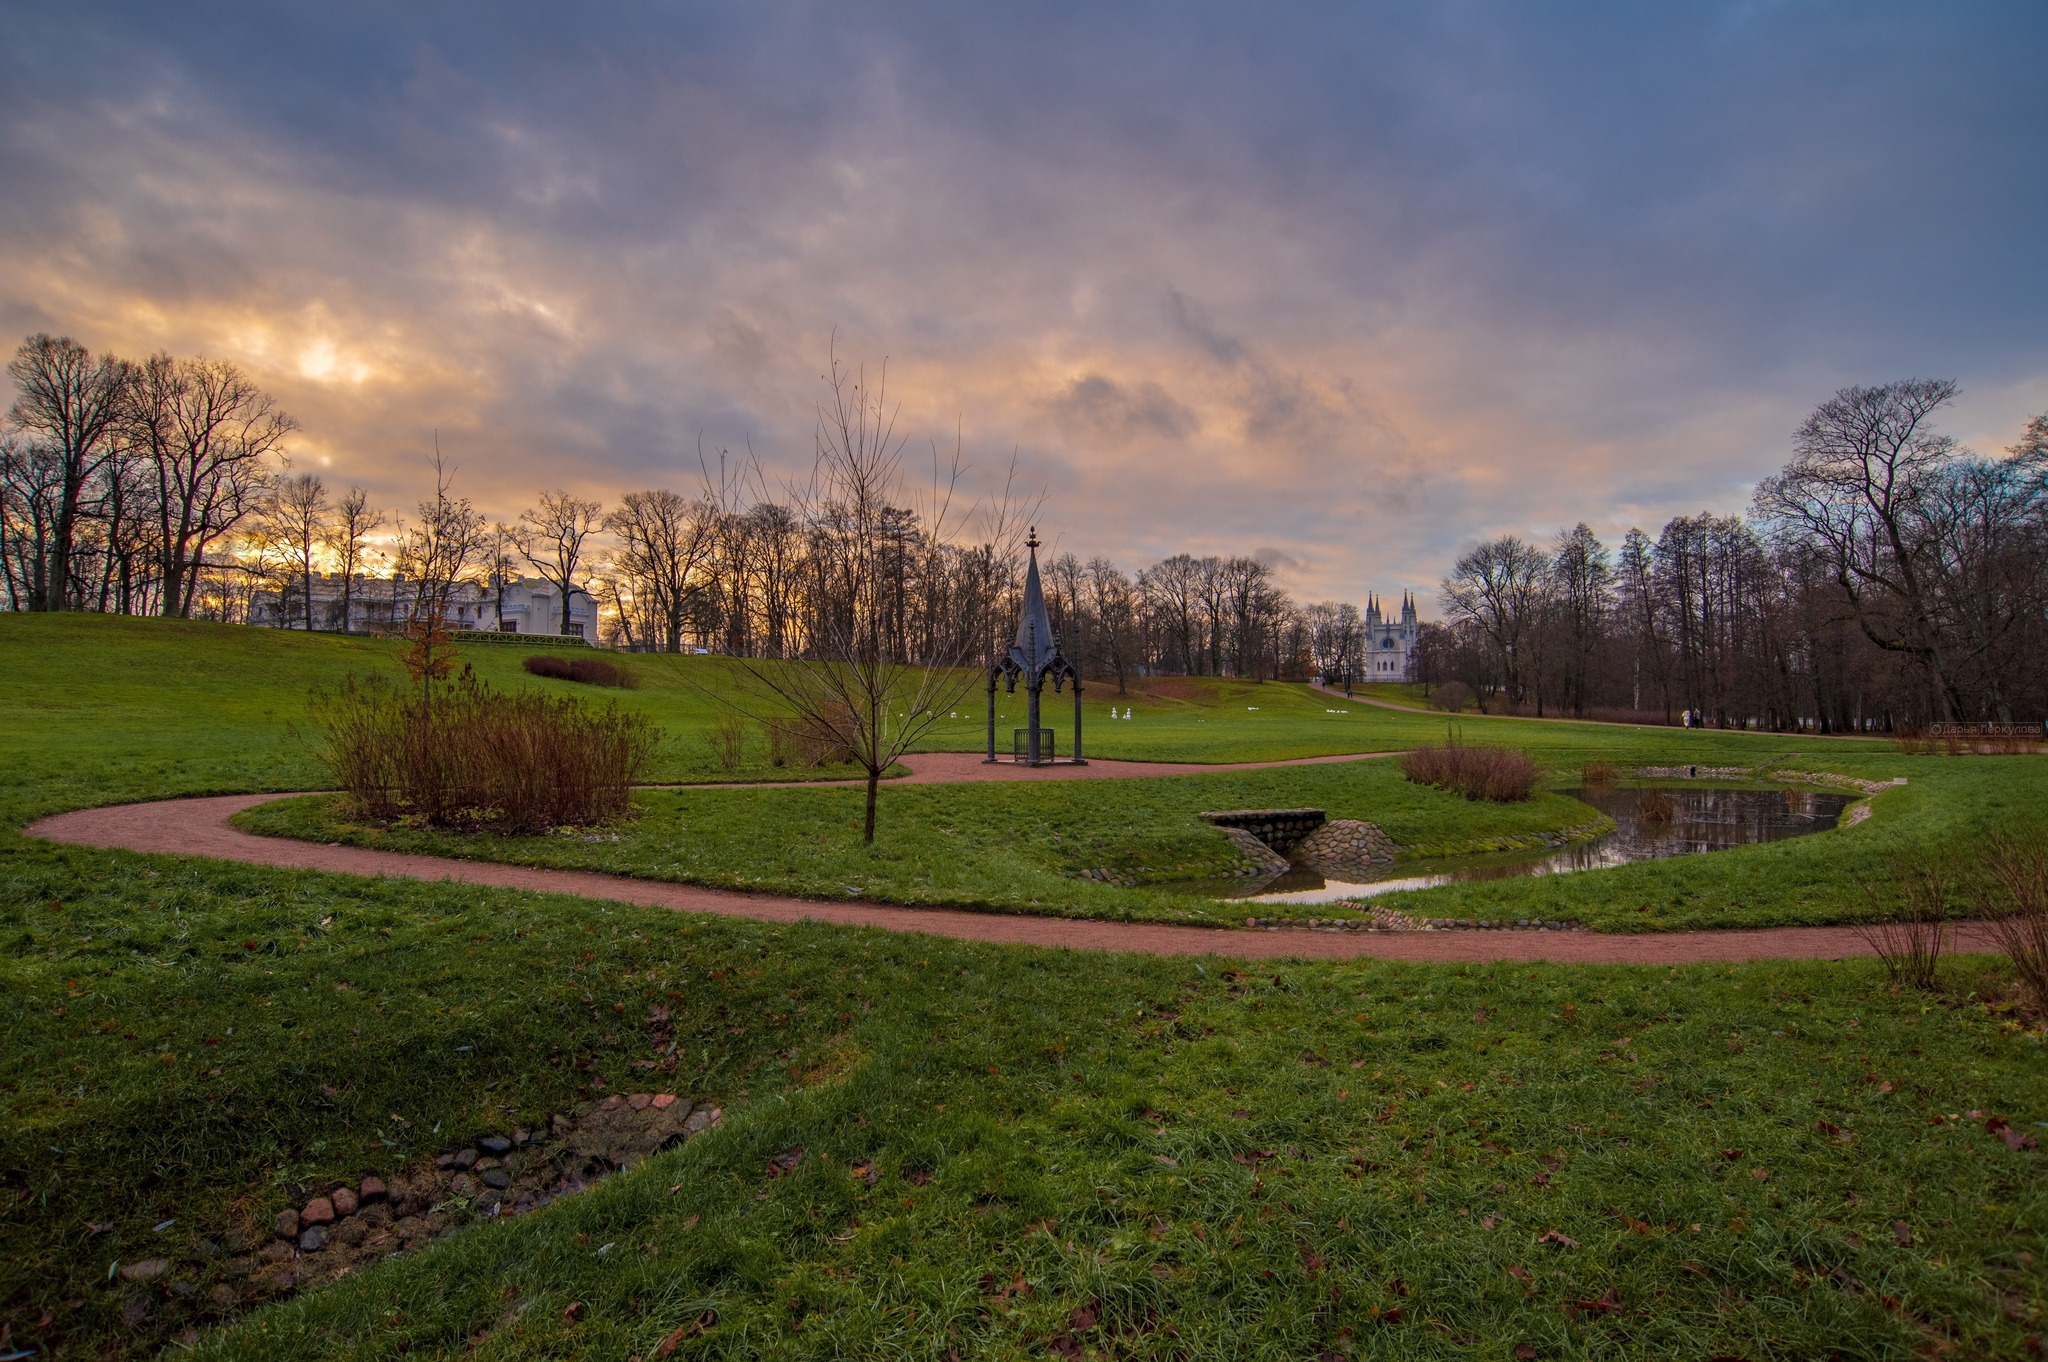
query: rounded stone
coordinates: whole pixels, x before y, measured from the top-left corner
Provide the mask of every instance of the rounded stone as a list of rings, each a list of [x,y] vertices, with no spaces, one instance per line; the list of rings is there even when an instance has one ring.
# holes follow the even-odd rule
[[[329,1194],[333,1209],[337,1217],[346,1217],[354,1214],[360,1208],[357,1194],[349,1188],[343,1187]]]
[[[335,1206],[328,1197],[316,1197],[309,1201],[300,1213],[301,1223],[307,1225],[320,1225],[330,1223],[335,1219]]]
[[[325,1248],[329,1239],[329,1231],[324,1224],[315,1224],[304,1231],[299,1237],[298,1243],[301,1250],[305,1252],[317,1252]]]
[[[296,1238],[300,1228],[300,1218],[297,1210],[287,1209],[278,1213],[274,1221],[274,1230],[277,1237],[283,1239]]]
[[[358,1194],[359,1203],[367,1203],[382,1199],[389,1193],[387,1187],[383,1180],[373,1175],[365,1177],[361,1182]]]

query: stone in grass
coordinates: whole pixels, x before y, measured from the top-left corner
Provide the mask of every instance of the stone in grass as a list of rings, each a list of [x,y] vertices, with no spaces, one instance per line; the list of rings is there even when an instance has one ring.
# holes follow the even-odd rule
[[[300,1213],[301,1223],[307,1225],[321,1225],[330,1223],[336,1218],[335,1206],[328,1197],[316,1197],[309,1201]]]
[[[507,1153],[512,1147],[512,1141],[500,1136],[487,1136],[478,1141],[480,1148],[492,1155],[501,1156]]]
[[[481,1173],[481,1181],[489,1187],[502,1190],[509,1187],[511,1181],[510,1174],[502,1168],[494,1168]]]
[[[119,1275],[122,1280],[133,1282],[149,1281],[169,1271],[171,1264],[167,1259],[149,1259],[128,1264],[119,1269]]]
[[[473,1148],[465,1148],[455,1155],[452,1162],[452,1166],[459,1170],[467,1170],[475,1164],[479,1156],[479,1152]]]
[[[299,1238],[299,1244],[301,1251],[310,1253],[318,1252],[325,1248],[329,1240],[329,1231],[324,1224],[315,1224],[304,1231]]]
[[[336,1189],[329,1195],[336,1217],[345,1217],[355,1214],[359,1207],[358,1194],[346,1187]]]
[[[300,1229],[299,1213],[291,1208],[278,1213],[274,1221],[274,1232],[279,1239],[295,1239]]]
[[[388,1194],[387,1186],[381,1178],[371,1175],[362,1180],[358,1194],[359,1202],[367,1204],[385,1198]]]

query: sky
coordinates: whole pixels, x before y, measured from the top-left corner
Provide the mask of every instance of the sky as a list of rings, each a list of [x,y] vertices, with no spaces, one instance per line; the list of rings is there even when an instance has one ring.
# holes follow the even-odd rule
[[[1798,421],[1842,385],[1949,376],[1964,388],[1941,429],[1993,454],[2048,405],[2048,8],[2026,3],[1121,4],[96,4],[0,10],[0,338],[50,330],[123,355],[198,354],[242,364],[301,422],[292,464],[405,511],[428,485],[424,459],[438,437],[464,494],[505,520],[553,487],[605,502],[643,486],[697,491],[705,468],[754,458],[769,489],[810,469],[814,418],[831,356],[886,380],[913,474],[960,447],[971,492],[1042,491],[1041,534],[1058,549],[1139,568],[1173,552],[1258,554],[1300,600],[1419,593],[1426,613],[1459,551],[1501,532],[1543,539],[1582,519],[1610,540],[1685,513],[1742,511],[1755,481],[1785,463]]]

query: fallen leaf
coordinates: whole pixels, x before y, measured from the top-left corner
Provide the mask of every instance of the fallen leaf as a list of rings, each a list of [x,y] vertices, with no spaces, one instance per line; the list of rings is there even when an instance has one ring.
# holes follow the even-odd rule
[[[1768,1180],[1769,1174],[1767,1170],[1760,1167],[1750,1169],[1750,1175],[1757,1181],[1762,1182]]]
[[[1409,1293],[1409,1288],[1403,1279],[1397,1276],[1390,1279],[1386,1286],[1389,1293],[1398,1297],[1406,1297]]]
[[[901,1176],[903,1180],[915,1186],[925,1186],[931,1183],[933,1176],[929,1171],[916,1169],[904,1170]]]
[[[1552,1228],[1537,1239],[1538,1244],[1553,1243],[1563,1248],[1578,1248],[1577,1242],[1559,1231]]]
[[[1616,1290],[1610,1287],[1601,1297],[1595,1300],[1579,1300],[1565,1304],[1564,1310],[1567,1314],[1574,1317],[1580,1313],[1604,1313],[1621,1310],[1621,1305]]]
[[[1743,1150],[1724,1149],[1720,1152],[1724,1160],[1733,1161],[1740,1160],[1743,1156]]]
[[[1892,1229],[1895,1241],[1899,1247],[1913,1247],[1913,1236],[1909,1223],[1903,1220],[1893,1222]]]
[[[1076,1333],[1084,1332],[1094,1327],[1096,1322],[1093,1305],[1077,1308],[1070,1312],[1069,1329]]]
[[[1170,1168],[1176,1168],[1179,1166],[1177,1160],[1165,1155],[1153,1155],[1154,1161]]]
[[[2037,1142],[2034,1136],[2024,1134],[2012,1128],[2006,1118],[1992,1117],[1984,1121],[1985,1130],[2001,1139],[2013,1151],[2029,1151],[2037,1148]]]
[[[1533,1345],[1526,1343],[1517,1344],[1513,1355],[1521,1362],[1530,1362],[1538,1356],[1537,1350]]]
[[[1530,1184],[1538,1186],[1546,1186],[1550,1185],[1551,1180],[1548,1172],[1539,1172],[1530,1179]]]
[[[1531,1273],[1524,1266],[1517,1264],[1511,1264],[1506,1269],[1509,1274],[1519,1280],[1526,1281],[1531,1280]]]
[[[1497,1222],[1494,1216],[1488,1215],[1481,1218],[1481,1223],[1483,1228],[1489,1230],[1496,1228]]]
[[[574,1325],[584,1310],[583,1302],[572,1302],[562,1313],[563,1324]]]

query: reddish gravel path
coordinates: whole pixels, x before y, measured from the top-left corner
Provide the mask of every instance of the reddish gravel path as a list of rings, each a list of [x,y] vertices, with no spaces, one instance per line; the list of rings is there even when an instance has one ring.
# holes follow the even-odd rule
[[[1402,755],[1396,751],[1311,757],[1247,763],[1178,763],[1090,759],[1079,765],[1064,760],[1051,765],[1033,767],[1002,760],[990,764],[978,753],[917,753],[899,759],[911,774],[885,780],[888,786],[945,783],[1028,780],[1058,780],[1157,777],[1217,773],[1281,767],[1353,762]],[[862,780],[793,782],[723,783],[666,786],[658,788],[686,789],[785,788],[862,785]]]
[[[174,800],[75,811],[43,819],[24,830],[29,836],[67,843],[220,859],[291,868],[522,889],[771,921],[811,920],[972,940],[1092,950],[1263,958],[1380,958],[1425,961],[1534,961],[1663,965],[1779,958],[1834,958],[1871,954],[1854,930],[1843,928],[1784,928],[1656,935],[1605,935],[1581,932],[1481,931],[1370,935],[1350,932],[1234,931],[1143,923],[1117,923],[846,902],[813,901],[733,892],[595,873],[520,867],[253,836],[228,825],[233,813],[283,795],[269,794]],[[1971,930],[1959,944],[1969,949],[1989,949],[1981,934]]]

